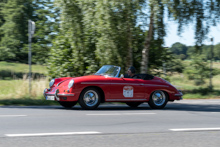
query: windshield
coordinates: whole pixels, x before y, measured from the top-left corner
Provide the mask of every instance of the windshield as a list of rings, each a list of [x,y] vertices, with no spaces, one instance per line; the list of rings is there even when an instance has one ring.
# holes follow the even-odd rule
[[[105,65],[101,67],[95,74],[96,75],[107,75],[113,77],[118,77],[120,71],[120,67],[112,65]]]

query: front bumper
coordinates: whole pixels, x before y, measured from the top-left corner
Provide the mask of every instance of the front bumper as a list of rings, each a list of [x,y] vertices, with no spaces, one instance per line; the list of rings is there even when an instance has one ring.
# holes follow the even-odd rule
[[[56,89],[54,93],[54,91],[50,91],[50,89],[46,89],[48,88],[45,89],[43,94],[46,100],[50,100],[63,101],[71,101],[70,98],[74,96],[76,95],[73,93],[59,93],[59,89]],[[54,96],[54,100],[53,98]]]
[[[183,95],[181,90],[178,90],[179,93],[173,95],[176,97],[179,97],[179,101],[180,100],[184,99],[182,97]]]

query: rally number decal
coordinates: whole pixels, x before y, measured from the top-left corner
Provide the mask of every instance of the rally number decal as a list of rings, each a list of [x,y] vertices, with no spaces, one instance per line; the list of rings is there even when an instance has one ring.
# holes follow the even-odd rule
[[[124,86],[123,89],[123,96],[126,97],[133,97],[133,92],[134,90],[132,86]]]

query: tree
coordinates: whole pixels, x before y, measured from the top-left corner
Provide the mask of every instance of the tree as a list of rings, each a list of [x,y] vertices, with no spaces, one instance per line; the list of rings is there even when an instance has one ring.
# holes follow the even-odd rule
[[[214,48],[214,56],[216,60],[220,60],[220,43],[219,43],[215,45]]]
[[[150,23],[148,33],[149,33],[147,37],[146,36],[145,46],[142,53],[142,64],[141,71],[142,73],[146,73],[148,69],[148,61],[149,55],[148,53],[151,47],[150,48],[151,43],[150,43],[154,38],[153,33],[151,33],[154,27],[155,27],[154,31],[155,31],[162,34],[160,36],[162,39],[165,35],[164,22],[164,11],[167,10],[168,12],[167,11],[168,16],[178,22],[179,26],[178,29],[180,34],[184,25],[188,25],[190,23],[194,23],[195,25],[195,32],[196,46],[197,50],[201,47],[204,40],[209,30],[209,26],[212,25],[216,25],[220,20],[220,0],[215,0],[205,1],[207,2],[200,0],[174,0],[176,1],[170,0],[150,0],[148,10],[149,9],[149,14]],[[156,27],[157,22],[159,27]]]
[[[178,57],[183,60],[184,59],[188,58],[187,57],[187,50],[188,50],[187,46],[178,42],[176,43],[175,43],[171,46],[170,51],[176,55],[180,55]],[[186,56],[183,56],[184,55]]]
[[[150,23],[148,32],[145,42],[144,49],[142,51],[142,60],[141,69],[141,73],[147,73],[148,68],[149,56],[149,52],[151,41],[153,37],[154,17],[153,7],[154,7],[152,3],[151,8]]]
[[[93,31],[96,22],[90,17],[91,21],[87,19],[85,19],[89,21],[83,21],[83,10],[82,5],[87,12],[91,11],[91,13],[84,13],[88,15],[90,14],[95,10],[91,9],[86,9],[90,6],[94,4],[90,3],[83,3],[83,1],[72,0],[74,1],[57,0],[56,5],[60,7],[62,12],[61,18],[61,25],[59,35],[54,39],[52,48],[51,48],[49,60],[47,62],[48,64],[49,74],[51,77],[64,76],[76,76],[85,74],[86,68],[88,72],[89,71],[93,71],[96,67],[94,63],[97,59],[95,59],[95,50],[96,32]],[[87,23],[90,25],[83,25]]]
[[[109,17],[95,17],[98,18],[96,22],[109,22],[108,24],[102,23],[97,24],[97,29],[100,34],[101,34],[99,39],[99,37],[97,38],[98,44],[103,44],[102,46],[97,46],[96,52],[97,57],[101,57],[100,60],[102,57],[103,62],[107,62],[108,59],[103,58],[102,51],[102,47],[106,52],[106,48],[110,48],[108,46],[104,45],[102,39],[100,39],[105,36],[105,35],[110,34],[108,41],[110,41],[112,45],[111,44],[110,54],[108,53],[106,54],[111,55],[111,59],[110,63],[113,64],[117,64],[122,66],[122,69],[126,69],[130,66],[134,64],[134,56],[133,54],[135,46],[136,38],[133,37],[137,35],[135,31],[138,18],[138,15],[142,16],[141,9],[141,5],[145,2],[142,0],[135,0],[131,1],[123,0],[117,1],[119,0],[116,0],[112,2],[114,3],[104,3],[100,1],[97,3],[102,3],[99,8],[103,7],[105,10],[99,9],[101,10],[96,12],[96,15],[106,15]],[[107,20],[103,20],[103,18],[107,18]],[[106,32],[107,30],[107,26],[108,28],[108,32]],[[100,53],[102,54],[97,54]]]
[[[0,3],[0,56],[1,60],[6,60],[17,61],[27,63],[28,59],[28,20],[30,19],[36,23],[36,32],[32,41],[32,47],[33,63],[44,63],[46,58],[48,57],[48,53],[51,45],[51,41],[57,33],[58,24],[57,20],[59,12],[59,10],[53,5],[53,1],[51,0],[44,1],[40,0],[1,0]]]
[[[52,45],[52,40],[58,35],[59,29],[58,31],[59,23],[59,15],[60,11],[58,7],[55,6],[53,1],[51,0],[44,1],[40,0],[34,0],[32,3],[33,8],[33,12],[32,21],[35,21],[36,23],[36,31],[33,39],[32,40],[32,61],[35,63],[43,64],[48,57],[50,49]],[[27,51],[27,47],[26,45],[26,49]]]
[[[196,58],[195,56],[190,64],[190,66],[188,66],[184,72],[187,76],[189,80],[194,80],[195,85],[201,85],[205,84],[205,79],[209,77],[210,73],[209,74],[210,70],[207,64],[202,57],[203,56],[197,56]]]
[[[17,61],[21,61],[26,58],[26,54],[24,52],[23,48],[26,43],[27,45],[28,40],[27,35],[28,26],[27,22],[29,18],[31,18],[33,12],[32,9],[31,4],[31,0],[8,0],[7,2],[2,9],[2,13],[4,16],[5,23],[2,25],[0,29],[2,32],[3,36],[1,39],[0,45],[1,57],[2,60],[9,58],[12,60]]]
[[[133,64],[133,49],[137,50],[135,45],[140,42],[135,37],[139,38],[138,36],[144,34],[140,34],[139,27],[136,27],[137,21],[137,14],[140,11],[139,0],[130,1],[124,0],[116,1],[102,1],[98,0],[90,1],[72,0],[74,1],[57,0],[56,2],[62,10],[61,19],[61,31],[59,35],[55,40],[51,52],[52,57],[48,60],[49,70],[54,70],[52,67],[57,67],[59,71],[65,71],[55,73],[51,71],[50,75],[53,77],[56,76],[64,76],[68,74],[75,76],[92,73],[98,69],[101,66],[105,64],[121,65],[123,71],[129,66]],[[62,52],[62,50],[69,50],[70,55],[66,57],[60,57],[65,54],[62,54],[58,58],[55,54],[58,52]],[[64,41],[66,46],[59,47]],[[65,58],[66,63],[61,62]]]
[[[4,16],[2,12],[3,9],[5,4],[7,3],[7,0],[0,0],[0,29],[1,27],[5,22]],[[1,30],[0,31],[0,43],[1,41],[2,36],[3,38],[3,34]]]

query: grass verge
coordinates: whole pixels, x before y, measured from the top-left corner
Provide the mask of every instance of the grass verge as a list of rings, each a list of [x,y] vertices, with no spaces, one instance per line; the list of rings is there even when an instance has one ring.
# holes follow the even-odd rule
[[[0,106],[4,105],[8,106],[6,105],[11,105],[24,106],[37,105],[35,106],[40,105],[58,105],[59,103],[55,101],[46,101],[45,99],[41,98],[42,99],[30,98],[17,98],[15,99],[0,99]]]
[[[170,75],[170,80],[171,84],[172,84],[182,91],[183,91],[183,99],[207,99],[216,98],[220,98],[220,75],[217,75],[213,77],[212,82],[214,89],[212,90],[209,89],[209,79],[206,80],[206,84],[198,86],[195,85],[193,80],[189,80],[182,74],[175,74],[171,76]]]
[[[2,61],[0,61],[0,71],[9,70],[9,71],[13,71],[14,73],[19,72],[28,73],[29,71],[29,65],[27,64],[18,63],[14,63]],[[37,73],[46,74],[47,72],[46,66],[40,65],[32,65],[32,71],[33,73]]]
[[[3,99],[15,99],[24,98],[28,97],[29,93],[29,83],[28,78],[27,80],[25,76],[23,79],[17,80],[0,80],[0,100]],[[49,83],[48,79],[44,78],[39,78],[41,79],[33,80],[32,82],[32,86],[31,97],[33,97],[37,99],[40,97],[42,97],[44,89],[47,87],[48,87]]]
[[[187,90],[183,90],[183,93],[185,93],[183,98],[186,99],[207,99],[220,98],[220,90],[211,90],[208,88],[198,88],[200,89]]]

